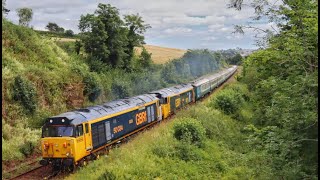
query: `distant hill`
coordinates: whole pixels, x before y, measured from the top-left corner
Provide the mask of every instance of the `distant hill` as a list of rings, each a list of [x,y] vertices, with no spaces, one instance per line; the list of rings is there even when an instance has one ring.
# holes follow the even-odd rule
[[[151,45],[144,45],[144,46],[149,53],[152,53],[152,60],[157,64],[163,64],[170,60],[182,57],[187,50],[174,48],[163,47]],[[140,48],[136,48],[136,53],[139,54],[141,53],[142,49],[142,48],[138,47]]]

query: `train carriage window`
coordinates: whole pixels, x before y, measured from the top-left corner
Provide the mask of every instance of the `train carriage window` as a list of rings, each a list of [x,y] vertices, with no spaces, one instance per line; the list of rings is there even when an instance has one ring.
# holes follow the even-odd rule
[[[160,101],[161,104],[167,104],[168,102],[168,98],[161,98]]]
[[[88,133],[89,133],[89,128],[88,124],[85,124],[85,132]]]
[[[151,108],[151,112],[152,120],[155,119],[154,114],[154,106],[152,104]]]
[[[76,128],[76,137],[84,135],[83,134],[83,125],[81,124],[82,125],[78,125]]]
[[[105,143],[106,136],[105,131],[105,124],[103,123],[101,124],[99,124],[98,127],[98,137],[99,145],[103,144],[104,143]]]
[[[148,122],[152,121],[151,120],[151,111],[150,113],[151,109],[150,111],[151,107],[150,106],[147,108]]]

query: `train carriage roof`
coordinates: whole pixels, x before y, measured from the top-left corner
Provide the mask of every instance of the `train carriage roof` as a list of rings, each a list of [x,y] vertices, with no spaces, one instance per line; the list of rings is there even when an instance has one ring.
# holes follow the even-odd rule
[[[191,84],[187,83],[189,84],[184,84],[173,86],[174,87],[165,88],[155,91],[150,92],[149,94],[161,94],[163,98],[164,97],[175,96],[175,95],[180,94],[184,92],[193,88]]]
[[[60,124],[58,123],[68,120],[69,124],[74,125],[80,124],[88,121],[103,117],[109,115],[110,115],[133,108],[139,106],[146,105],[144,104],[149,103],[158,99],[155,95],[149,94],[144,94],[142,95],[141,95],[129,98],[126,98],[105,103],[101,105],[87,107],[82,109],[78,109],[55,116],[51,117],[47,119],[47,124],[51,119],[53,124]],[[61,120],[63,119],[64,121]]]
[[[198,79],[192,82],[193,87],[194,86],[198,86],[208,82],[210,81],[206,78],[200,78],[202,79]]]

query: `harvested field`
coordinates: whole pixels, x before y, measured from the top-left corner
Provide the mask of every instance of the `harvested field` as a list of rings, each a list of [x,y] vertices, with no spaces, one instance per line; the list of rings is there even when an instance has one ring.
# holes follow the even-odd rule
[[[152,57],[153,61],[157,64],[163,64],[173,59],[182,57],[185,52],[187,52],[187,50],[174,48],[163,47],[151,45],[144,45],[144,46],[149,53],[152,53]],[[142,49],[143,48],[136,48],[136,53],[139,54],[141,53]]]

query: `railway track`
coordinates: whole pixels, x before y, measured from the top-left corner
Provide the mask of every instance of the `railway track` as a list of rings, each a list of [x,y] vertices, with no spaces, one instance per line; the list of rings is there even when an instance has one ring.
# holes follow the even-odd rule
[[[50,165],[44,166],[39,165],[39,166],[24,173],[9,179],[9,180],[32,179],[54,179],[52,178],[60,179],[69,174],[69,173],[64,172],[60,171],[53,171],[53,169]],[[140,133],[150,129],[160,124],[156,123],[151,126],[145,128],[132,135],[127,137],[123,139],[119,142],[113,144],[107,149],[103,149],[99,151],[99,155],[108,155],[110,150],[111,150],[116,147],[120,147],[118,146],[122,144],[130,141]],[[200,100],[200,102],[207,100],[210,95],[219,90],[226,84],[230,83],[231,79],[238,73],[236,72],[220,86],[212,91]],[[175,117],[175,114],[171,114],[168,118],[161,122],[165,122],[169,121]],[[29,166],[37,163],[40,161],[36,161],[28,164]],[[184,108],[187,108],[188,106],[192,106],[196,104],[197,103],[190,103],[189,105]],[[9,173],[15,171],[16,169],[13,170],[5,173]]]

